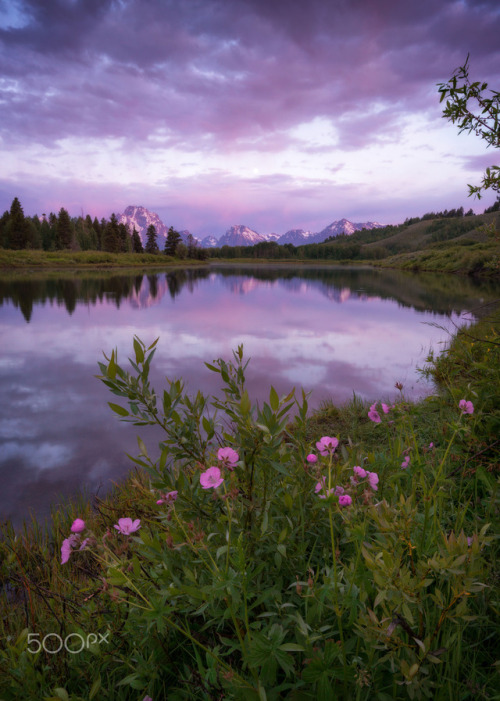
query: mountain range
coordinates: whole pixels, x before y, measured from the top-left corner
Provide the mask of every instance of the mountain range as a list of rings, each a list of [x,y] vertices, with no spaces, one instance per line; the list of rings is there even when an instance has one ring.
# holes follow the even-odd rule
[[[330,237],[342,234],[350,235],[357,230],[383,228],[381,224],[374,222],[354,223],[344,218],[332,223],[319,232],[315,233],[301,229],[292,229],[281,235],[274,233],[263,235],[243,225],[235,225],[231,227],[218,239],[213,236],[208,236],[202,239],[192,236],[198,245],[205,248],[227,246],[251,246],[263,241],[275,241],[280,244],[290,243],[297,246],[307,243],[321,243]],[[147,239],[147,230],[150,225],[154,225],[157,233],[157,241],[159,248],[163,250],[168,233],[168,229],[157,214],[141,206],[128,206],[121,215],[117,217],[119,222],[128,226],[131,233],[135,227],[139,234],[144,245]],[[184,243],[188,243],[188,237],[192,235],[187,229],[179,232]]]

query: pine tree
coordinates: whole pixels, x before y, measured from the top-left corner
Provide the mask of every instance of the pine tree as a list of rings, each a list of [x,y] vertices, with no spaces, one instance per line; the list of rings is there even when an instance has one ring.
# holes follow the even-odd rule
[[[179,233],[170,226],[167,236],[165,244],[164,253],[167,255],[174,256],[176,255],[177,247],[181,242],[182,238]]]
[[[120,252],[121,248],[121,242],[117,219],[114,213],[111,216],[110,221],[105,224],[102,236],[102,250],[104,251],[116,253]]]
[[[147,240],[145,248],[145,252],[151,254],[158,254],[159,250],[156,239],[157,239],[157,235],[156,228],[151,224],[147,230]]]
[[[15,197],[11,205],[8,222],[6,228],[7,246],[12,249],[17,250],[28,248],[30,243],[30,230],[21,205],[17,197]]]
[[[144,253],[144,248],[140,237],[138,232],[135,227],[134,227],[132,235],[132,247],[133,253]]]
[[[70,249],[73,242],[74,234],[74,227],[67,211],[63,208],[60,208],[57,224],[57,228],[56,247],[59,249]]]

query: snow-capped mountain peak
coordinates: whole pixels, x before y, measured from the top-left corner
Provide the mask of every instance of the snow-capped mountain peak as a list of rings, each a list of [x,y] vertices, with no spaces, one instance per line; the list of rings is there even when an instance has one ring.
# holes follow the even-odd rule
[[[132,234],[134,227],[138,232],[144,246],[147,241],[147,230],[150,225],[154,225],[157,235],[157,243],[160,250],[163,250],[168,230],[158,215],[141,206],[128,206],[121,215],[118,215],[118,222],[127,225],[131,234]]]

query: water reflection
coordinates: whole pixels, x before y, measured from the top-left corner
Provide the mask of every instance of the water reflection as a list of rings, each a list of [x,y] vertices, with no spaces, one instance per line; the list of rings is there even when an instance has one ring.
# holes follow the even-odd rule
[[[17,276],[0,280],[0,390],[4,399],[0,413],[0,516],[12,516],[18,522],[31,508],[38,516],[48,513],[48,504],[83,487],[90,491],[107,488],[110,479],[119,479],[131,466],[124,453],[137,454],[136,429],[116,420],[106,405],[110,398],[102,384],[93,379],[102,350],[117,348],[123,361],[129,354],[134,333],[148,342],[160,337],[152,378],[159,388],[164,377],[184,377],[190,391],[216,392],[216,378],[202,363],[218,357],[231,358],[231,350],[243,342],[247,357],[253,357],[247,372],[252,397],[262,401],[272,383],[281,394],[294,386],[312,390],[311,406],[330,396],[340,403],[354,392],[369,399],[391,396],[395,381],[402,381],[409,395],[423,394],[427,389],[417,381],[415,367],[432,343],[436,347],[447,336],[441,329],[421,323],[430,321],[449,325],[460,313],[499,296],[498,284],[454,277],[355,269],[218,266],[133,275]],[[160,435],[139,429],[154,456]]]

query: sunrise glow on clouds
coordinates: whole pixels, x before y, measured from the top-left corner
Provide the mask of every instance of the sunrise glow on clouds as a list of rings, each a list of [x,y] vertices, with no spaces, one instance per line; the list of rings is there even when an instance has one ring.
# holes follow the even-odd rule
[[[462,206],[481,211],[495,199],[490,194],[479,202],[467,199],[467,183],[478,183],[485,167],[499,160],[476,135],[458,135],[456,127],[442,119],[436,83],[446,81],[470,52],[471,79],[487,81],[494,90],[500,88],[500,7],[497,0],[476,1],[324,0],[203,0],[0,0],[0,211],[8,209],[14,196],[19,196],[26,214],[56,211],[64,205],[74,217],[82,212],[99,217],[122,211],[129,204],[142,205],[158,213],[165,222],[198,235],[221,235],[230,225],[243,223],[262,233],[281,233],[296,227],[318,231],[335,219],[395,223],[428,211]]]

